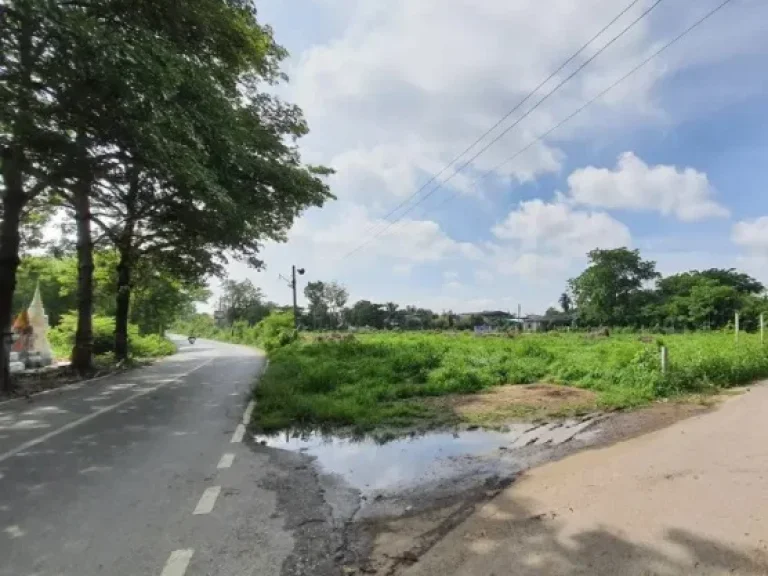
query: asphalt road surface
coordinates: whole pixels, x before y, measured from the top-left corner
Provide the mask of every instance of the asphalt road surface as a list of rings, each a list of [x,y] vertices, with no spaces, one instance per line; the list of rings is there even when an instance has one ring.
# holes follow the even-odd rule
[[[178,354],[147,368],[34,397],[0,404],[0,576],[110,576],[279,575],[296,544],[294,531],[286,530],[287,513],[278,513],[280,490],[275,479],[285,475],[284,464],[275,461],[275,456],[247,445],[242,423],[249,410],[248,393],[264,366],[265,358],[250,349],[199,340],[193,347],[182,343]]]

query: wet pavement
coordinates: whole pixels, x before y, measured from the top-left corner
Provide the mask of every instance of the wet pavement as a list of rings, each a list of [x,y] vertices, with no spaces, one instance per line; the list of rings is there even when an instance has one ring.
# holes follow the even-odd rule
[[[502,477],[513,475],[528,466],[530,454],[543,448],[552,447],[574,440],[583,440],[595,433],[596,417],[538,424],[524,423],[510,425],[499,431],[478,429],[434,432],[382,442],[372,438],[343,438],[316,433],[269,436],[255,436],[254,440],[269,447],[299,452],[314,459],[321,472],[335,476],[361,493],[365,497],[372,494],[395,493],[426,485],[455,480],[470,474],[478,483],[491,476]]]

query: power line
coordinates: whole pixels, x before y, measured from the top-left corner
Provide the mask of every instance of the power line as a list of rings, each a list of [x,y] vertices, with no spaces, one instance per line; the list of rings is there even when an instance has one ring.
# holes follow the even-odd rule
[[[476,185],[504,165],[514,160],[561,127],[620,84],[676,43],[726,6],[733,0],[725,0],[708,12],[633,68],[586,103],[545,132],[534,139],[525,146],[486,172],[473,183]],[[456,191],[445,197],[442,201],[432,209],[438,209],[456,196]]]
[[[387,220],[417,196],[465,155],[469,152],[520,108],[535,94],[566,67],[607,30],[641,0],[632,0],[627,6],[585,43],[544,80],[531,91],[492,126],[447,164],[438,172],[432,176],[418,189],[383,216],[383,220]],[[375,224],[363,233],[363,237],[367,235],[380,225]]]
[[[623,36],[664,0],[654,0],[656,1],[596,52],[540,99],[521,116],[459,167],[447,178],[436,186],[394,220],[390,222],[382,229],[366,241],[342,256],[342,260],[362,249],[405,217],[408,213],[421,204],[452,179],[520,123],[563,86],[578,74],[607,49]]]

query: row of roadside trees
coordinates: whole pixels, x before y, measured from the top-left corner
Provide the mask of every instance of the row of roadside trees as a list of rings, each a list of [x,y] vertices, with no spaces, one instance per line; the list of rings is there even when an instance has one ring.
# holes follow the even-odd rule
[[[227,257],[241,258],[258,267],[260,247],[265,240],[281,241],[296,216],[308,206],[319,206],[332,197],[323,179],[329,169],[302,164],[295,142],[308,131],[300,110],[270,94],[269,86],[284,79],[278,66],[287,53],[275,43],[270,29],[259,24],[252,3],[245,0],[184,0],[65,2],[57,0],[4,0],[0,2],[0,218],[0,328],[4,333],[0,372],[0,389],[12,386],[8,369],[8,331],[12,318],[18,266],[25,250],[34,246],[51,215],[61,217],[73,236],[77,266],[77,331],[72,355],[73,367],[85,374],[92,360],[92,321],[94,305],[94,254],[99,248],[114,254],[115,307],[115,353],[118,359],[128,356],[128,319],[137,275],[147,277],[154,269],[194,287],[208,275],[220,273]]]

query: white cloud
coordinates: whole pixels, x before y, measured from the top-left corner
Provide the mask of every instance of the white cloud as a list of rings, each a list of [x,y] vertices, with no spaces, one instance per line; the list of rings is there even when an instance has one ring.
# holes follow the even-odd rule
[[[606,0],[551,0],[545,11],[536,0],[486,0],[480,4],[467,0],[394,0],[375,8],[368,2],[330,0],[327,8],[347,17],[344,33],[332,40],[314,46],[299,55],[288,72],[293,80],[285,95],[304,109],[312,131],[303,146],[315,158],[339,169],[335,180],[338,194],[380,199],[383,193],[399,197],[426,182],[425,174],[434,174],[505,114],[620,10]],[[476,161],[449,185],[470,193],[475,177],[493,168],[597,92],[652,48],[650,19],[643,20]],[[509,165],[496,169],[496,179],[528,181],[560,169],[564,154],[555,145],[539,143]],[[642,11],[642,2],[516,113],[503,126],[507,126]],[[600,108],[638,112],[644,117],[652,107],[648,95],[659,68],[650,67],[651,78],[625,98],[596,105]]]
[[[733,227],[732,232],[732,241],[736,244],[746,249],[754,255],[764,256],[768,257],[768,216],[763,216],[755,219],[737,222]]]
[[[650,166],[631,152],[626,152],[620,156],[614,169],[602,168],[591,166],[576,170],[568,178],[568,198],[577,204],[612,209],[624,209],[640,211],[656,211],[667,216],[672,215],[684,221],[693,221],[707,218],[728,216],[728,210],[714,200],[715,191],[706,174],[689,167],[682,169],[668,165]]]
[[[521,202],[518,209],[511,211],[503,222],[493,228],[494,235],[501,240],[514,240],[525,252],[550,252],[560,255],[582,256],[594,248],[613,248],[630,244],[631,238],[629,230],[625,225],[604,212],[584,211],[574,209],[566,203],[559,202],[547,203],[539,199]]]
[[[500,274],[517,276],[541,286],[554,285],[563,286],[568,275],[574,273],[586,260],[586,255],[591,249],[600,248],[607,249],[631,245],[631,235],[629,229],[622,223],[603,212],[577,210],[563,201],[546,202],[536,199],[523,202],[514,210],[509,213],[503,222],[493,228],[493,233],[499,241],[487,246],[489,264]]]
[[[733,243],[742,248],[744,252],[737,258],[737,267],[768,285],[768,215],[753,219],[740,221],[734,224],[731,233],[731,239]]]
[[[404,219],[391,227],[386,220],[370,217],[366,209],[360,206],[347,205],[345,212],[332,224],[318,227],[303,227],[293,236],[293,240],[302,240],[313,245],[312,249],[328,261],[341,260],[353,250],[361,246],[360,251],[364,253],[367,260],[378,257],[389,257],[413,264],[439,261],[452,256],[472,259],[480,257],[478,249],[470,243],[457,242],[446,235],[437,222],[430,220],[418,220]],[[356,254],[352,254],[348,257],[353,258]]]
[[[231,263],[228,270],[231,277],[237,279],[250,278],[265,291],[267,298],[284,302],[289,294],[283,281],[279,280],[278,275],[288,273],[292,264],[306,268],[307,274],[302,281],[337,279],[350,287],[352,301],[362,298],[391,300],[388,294],[401,293],[405,290],[414,291],[409,286],[415,267],[443,264],[447,266],[479,261],[484,255],[476,245],[451,239],[436,222],[429,220],[404,220],[375,237],[384,228],[386,221],[371,216],[365,207],[345,203],[331,211],[316,211],[298,222],[289,233],[288,241],[284,244],[270,243],[265,246],[262,256],[267,265],[265,271],[256,271],[238,262]],[[373,238],[358,252],[349,254],[365,240]],[[218,290],[214,282],[214,296],[218,296]]]
[[[484,269],[479,269],[474,272],[474,276],[475,282],[481,285],[486,285],[492,283],[496,277],[488,270]]]

